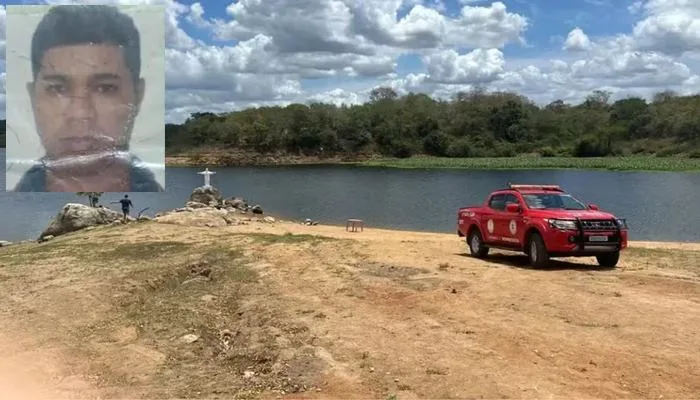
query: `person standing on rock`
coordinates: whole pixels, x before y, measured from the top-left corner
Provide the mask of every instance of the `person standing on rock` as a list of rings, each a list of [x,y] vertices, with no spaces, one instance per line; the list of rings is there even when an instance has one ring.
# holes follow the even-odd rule
[[[118,201],[121,205],[122,209],[124,222],[128,221],[127,220],[128,215],[130,211],[130,208],[133,208],[133,204],[130,199],[129,199],[127,194],[126,193],[122,199]],[[115,203],[117,202],[113,202],[111,203]]]

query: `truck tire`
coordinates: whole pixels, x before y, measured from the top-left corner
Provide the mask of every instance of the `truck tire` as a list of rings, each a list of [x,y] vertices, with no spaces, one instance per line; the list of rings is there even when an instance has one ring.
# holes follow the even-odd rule
[[[549,255],[544,242],[540,234],[535,232],[530,235],[528,240],[526,253],[528,256],[530,264],[534,267],[539,268],[545,267],[549,262]]]
[[[484,245],[482,236],[479,229],[476,228],[471,230],[467,238],[467,242],[471,255],[477,258],[483,258],[487,256],[490,249]]]
[[[619,260],[620,254],[619,250],[614,252],[601,254],[596,256],[597,261],[600,266],[606,268],[614,268],[617,264]]]

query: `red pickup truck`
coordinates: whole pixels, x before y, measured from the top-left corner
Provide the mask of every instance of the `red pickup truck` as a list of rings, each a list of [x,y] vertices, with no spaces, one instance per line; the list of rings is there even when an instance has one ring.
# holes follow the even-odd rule
[[[620,251],[627,247],[628,231],[626,221],[602,211],[594,204],[586,205],[561,189],[558,185],[519,185],[509,184],[507,189],[497,190],[490,194],[483,205],[479,207],[463,207],[458,210],[458,236],[465,237],[472,256],[484,259],[491,248],[522,252],[528,255],[531,264],[536,267],[546,266],[550,258],[559,257],[572,257],[595,256],[600,266],[611,268],[615,267],[619,261]]]

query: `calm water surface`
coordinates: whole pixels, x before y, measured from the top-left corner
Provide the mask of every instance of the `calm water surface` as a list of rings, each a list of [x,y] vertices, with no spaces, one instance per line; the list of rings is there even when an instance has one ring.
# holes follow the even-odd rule
[[[482,203],[490,191],[505,186],[507,182],[559,184],[584,202],[598,204],[603,208],[629,220],[632,240],[687,241],[700,241],[700,173],[665,173],[553,170],[512,171],[402,170],[337,166],[299,166],[295,167],[239,168],[220,168],[212,178],[212,184],[218,187],[226,197],[240,196],[255,204],[260,204],[266,213],[292,219],[310,218],[324,223],[341,224],[348,218],[363,218],[367,226],[455,233],[456,209],[462,206]],[[2,193],[0,197],[0,239],[13,241],[36,238],[65,203],[87,201],[70,193]],[[168,168],[166,172],[166,194],[130,193],[136,212],[149,206],[148,214],[183,206],[193,188],[204,182],[195,168]],[[107,193],[101,198],[103,203],[118,200],[124,193]],[[4,165],[4,149],[0,149],[0,164]],[[0,187],[4,187],[4,174],[0,174]]]

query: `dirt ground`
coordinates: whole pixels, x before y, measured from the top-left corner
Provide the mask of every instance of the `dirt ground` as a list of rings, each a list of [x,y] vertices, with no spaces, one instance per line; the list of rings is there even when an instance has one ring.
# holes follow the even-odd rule
[[[368,227],[362,232],[346,232],[343,227],[253,222],[236,225],[209,227],[153,222],[97,229],[59,237],[46,243],[0,247],[0,388],[5,398],[189,398],[388,399],[511,398],[692,399],[700,394],[700,244],[633,243],[616,269],[600,269],[588,258],[552,262],[550,269],[529,269],[523,256],[494,252],[487,261],[468,257],[464,241],[453,235],[378,230]]]

